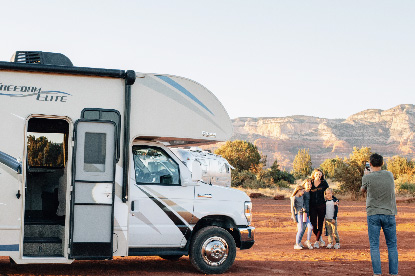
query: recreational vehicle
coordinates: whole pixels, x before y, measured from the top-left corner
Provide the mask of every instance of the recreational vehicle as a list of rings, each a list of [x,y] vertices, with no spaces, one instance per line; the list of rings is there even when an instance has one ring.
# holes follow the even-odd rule
[[[213,185],[217,185],[227,187],[231,187],[231,170],[235,168],[226,160],[226,159],[219,155],[214,154],[208,151],[205,151],[200,148],[196,147],[189,148],[170,148],[188,168],[192,171],[192,164],[196,161],[201,164],[202,172],[202,181],[209,184]]]
[[[0,256],[9,256],[11,261],[20,264],[43,263],[70,263],[76,260],[94,260],[133,256],[160,256],[166,259],[177,259],[187,254],[192,264],[202,273],[223,273],[233,264],[237,249],[250,249],[254,243],[254,229],[251,225],[252,204],[246,193],[230,188],[212,185],[202,182],[202,170],[200,162],[192,161],[192,171],[171,151],[170,147],[200,145],[229,139],[232,133],[232,125],[226,110],[210,91],[198,83],[188,79],[170,75],[137,73],[131,70],[123,70],[74,67],[69,59],[60,53],[30,52],[16,52],[10,62],[0,62],[0,131]]]

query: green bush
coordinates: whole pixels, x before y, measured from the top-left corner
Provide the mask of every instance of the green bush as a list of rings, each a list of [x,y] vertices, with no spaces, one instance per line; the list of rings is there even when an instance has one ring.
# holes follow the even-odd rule
[[[290,182],[283,180],[281,180],[276,183],[275,184],[277,187],[282,188],[291,188]]]
[[[250,171],[244,170],[241,171],[237,169],[233,170],[231,175],[232,179],[232,183],[231,186],[235,187],[239,187],[244,185],[245,183],[249,183],[253,181],[256,181],[256,175]]]
[[[404,174],[405,175],[400,175],[396,181],[395,182],[397,190],[398,193],[403,194],[408,194],[415,195],[415,177],[414,175]]]
[[[398,186],[398,193],[404,194],[408,194],[415,195],[415,184],[411,183],[403,183]]]

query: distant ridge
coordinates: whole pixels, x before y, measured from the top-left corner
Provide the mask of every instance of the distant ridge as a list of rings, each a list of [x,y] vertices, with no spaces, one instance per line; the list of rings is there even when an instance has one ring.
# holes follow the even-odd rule
[[[372,109],[365,110],[352,115],[345,119],[330,119],[299,115],[283,117],[264,117],[260,118],[240,117],[232,120],[234,128],[234,134],[230,140],[242,139],[254,143],[262,154],[267,155],[267,166],[271,166],[276,158],[280,165],[290,171],[295,156],[300,148],[309,148],[312,159],[313,167],[318,167],[326,158],[348,157],[354,147],[371,147],[373,152],[377,152],[386,157],[400,155],[411,159],[415,157],[415,105],[409,104],[402,104],[388,110]]]

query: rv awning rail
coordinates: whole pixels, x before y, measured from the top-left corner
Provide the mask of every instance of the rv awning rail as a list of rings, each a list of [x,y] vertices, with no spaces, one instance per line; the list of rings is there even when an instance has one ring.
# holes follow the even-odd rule
[[[10,62],[0,62],[0,69],[7,70],[27,71],[34,72],[55,73],[66,74],[83,75],[96,76],[116,78],[126,78],[126,73],[124,70],[95,68],[83,67],[58,66],[53,65],[33,64],[26,64]]]
[[[5,153],[0,151],[0,163],[2,163],[15,171],[19,174],[23,173],[22,172],[22,166],[20,162],[15,158]]]

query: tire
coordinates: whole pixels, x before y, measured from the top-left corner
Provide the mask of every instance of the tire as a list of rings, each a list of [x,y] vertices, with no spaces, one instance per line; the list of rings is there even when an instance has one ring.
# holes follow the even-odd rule
[[[189,253],[189,257],[192,264],[199,271],[206,274],[218,274],[223,273],[228,270],[235,260],[236,254],[236,245],[233,238],[229,232],[222,228],[214,226],[210,226],[202,229],[197,232],[192,240]]]
[[[158,256],[166,260],[173,261],[177,261],[184,255],[162,255]]]

